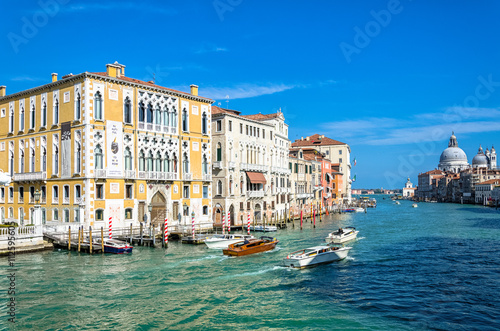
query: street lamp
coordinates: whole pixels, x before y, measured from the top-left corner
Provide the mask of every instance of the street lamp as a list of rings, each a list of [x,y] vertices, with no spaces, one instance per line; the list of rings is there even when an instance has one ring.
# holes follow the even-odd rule
[[[36,204],[38,204],[40,200],[41,194],[41,192],[37,189],[34,193],[34,197]]]
[[[148,206],[148,210],[151,214],[153,208],[152,204],[149,204]]]

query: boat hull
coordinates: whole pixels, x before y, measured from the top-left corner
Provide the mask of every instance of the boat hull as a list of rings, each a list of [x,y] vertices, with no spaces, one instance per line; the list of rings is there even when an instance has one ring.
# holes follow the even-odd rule
[[[120,247],[114,247],[112,246],[104,245],[104,252],[106,253],[119,254],[132,253],[133,248],[132,246]]]
[[[335,235],[331,235],[331,234],[324,240],[328,243],[332,243],[339,244],[343,243],[356,239],[357,235],[358,235],[359,231],[354,231],[344,236]]]
[[[244,256],[271,250],[274,249],[279,241],[278,240],[274,240],[266,242],[261,240],[252,240],[247,244],[243,245],[235,244],[229,246],[225,249],[223,249],[223,254],[230,256]]]
[[[283,260],[284,266],[288,267],[300,269],[313,267],[319,265],[331,263],[335,261],[339,261],[346,258],[351,247],[344,247],[338,249],[334,251],[329,252],[301,258],[288,257]]]
[[[265,229],[264,226],[259,225],[257,226],[250,226],[250,230],[252,231],[261,232],[275,232],[277,231],[277,227],[275,226],[265,226]]]
[[[227,239],[222,239],[216,240],[206,239],[205,242],[206,246],[210,249],[224,249],[228,248],[228,246],[245,240],[245,236],[241,238]],[[247,238],[250,239],[255,239],[253,238]]]

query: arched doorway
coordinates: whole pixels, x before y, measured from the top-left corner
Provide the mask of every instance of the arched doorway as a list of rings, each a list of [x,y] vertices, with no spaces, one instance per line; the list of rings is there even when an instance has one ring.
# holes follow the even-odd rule
[[[222,221],[222,209],[220,205],[221,204],[217,204],[214,209],[215,217],[215,224],[221,225]]]
[[[163,195],[162,193],[158,192],[152,197],[150,204],[152,205],[151,218],[151,223],[153,226],[157,226],[163,224],[166,214],[166,199]]]
[[[229,207],[230,219],[230,224],[232,225],[236,225],[235,223],[236,219],[234,213],[234,205],[232,205]]]
[[[262,213],[261,206],[260,204],[256,204],[254,210],[254,219],[256,223],[260,223],[262,220]]]

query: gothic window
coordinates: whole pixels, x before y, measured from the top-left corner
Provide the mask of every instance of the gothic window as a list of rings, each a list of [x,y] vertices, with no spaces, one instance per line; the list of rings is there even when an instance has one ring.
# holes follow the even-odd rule
[[[22,148],[20,149],[19,166],[19,173],[24,173],[24,165],[25,157],[24,148]]]
[[[35,122],[36,118],[35,113],[35,105],[33,105],[30,112],[30,129],[34,129],[35,127]]]
[[[140,102],[139,107],[139,122],[145,122],[145,107],[143,102]]]
[[[171,170],[171,166],[170,162],[171,163],[170,157],[167,153],[165,160],[164,161],[164,171],[166,172],[170,172]]]
[[[147,123],[151,123],[152,125],[153,121],[153,107],[151,103],[149,103],[147,107]]]
[[[188,130],[188,113],[186,108],[184,108],[182,112],[182,130],[185,132],[189,131]]]
[[[42,127],[46,127],[47,123],[47,106],[45,102],[44,103],[42,107],[42,121],[41,125]]]
[[[59,164],[59,151],[57,139],[56,137],[53,146],[53,171],[52,169],[53,174],[58,174]]]
[[[147,171],[153,171],[153,155],[152,151],[149,151],[147,158]]]
[[[24,129],[24,119],[25,121],[24,113],[24,109],[25,108],[21,107],[20,114],[20,131],[23,131]]]
[[[80,120],[81,116],[81,98],[80,93],[78,93],[75,100],[75,120]]]
[[[217,161],[222,161],[222,148],[221,143],[218,143],[217,146]]]
[[[159,105],[157,105],[155,112],[155,124],[160,125],[161,123],[161,110]]]
[[[129,124],[132,123],[131,102],[129,97],[127,96],[124,102],[124,122]]]
[[[13,109],[10,109],[9,114],[9,132],[13,132],[14,130],[14,113]]]
[[[31,148],[30,149],[30,159],[29,172],[35,172],[35,148],[33,147]]]
[[[208,174],[208,161],[206,155],[203,155],[202,164],[202,170],[203,174]]]
[[[101,146],[98,144],[95,149],[94,151],[95,157],[95,169],[103,169],[103,152]]]
[[[162,171],[162,161],[160,152],[157,152],[155,162],[156,163],[155,166],[155,171],[160,172]]]
[[[177,112],[174,106],[172,113],[171,111],[170,116],[171,118],[170,123],[171,127],[177,127]]]
[[[174,154],[173,157],[173,172],[176,173],[178,172],[177,165],[178,167],[178,160],[176,156],[176,154]]]
[[[78,175],[81,171],[81,146],[80,142],[76,141],[75,144],[75,173],[78,173]]]
[[[145,155],[143,150],[142,149],[139,153],[139,171],[145,171]]]
[[[219,180],[217,184],[217,193],[218,195],[222,195],[222,181]]]
[[[99,91],[95,93],[94,98],[94,115],[96,120],[102,120],[103,118],[102,101],[102,97],[100,92]]]
[[[163,112],[163,125],[165,126],[169,126],[170,124],[170,119],[168,109],[165,105]]]
[[[202,134],[208,134],[208,129],[207,131],[208,123],[207,114],[204,112],[202,115]]]
[[[125,153],[125,170],[132,170],[132,158],[131,151],[129,147],[126,147],[125,150],[124,155]]]
[[[185,153],[183,155],[183,173],[189,173],[189,160],[188,155],[189,154]]]

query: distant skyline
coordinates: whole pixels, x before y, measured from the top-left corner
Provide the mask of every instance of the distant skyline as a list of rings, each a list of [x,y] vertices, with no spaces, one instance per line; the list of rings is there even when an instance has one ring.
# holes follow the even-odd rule
[[[156,79],[156,84],[188,92],[190,83],[200,85],[199,94],[245,114],[275,112],[281,108],[290,127],[290,141],[318,133],[349,144],[357,164],[351,171],[357,178],[352,188],[402,188],[408,175],[416,185],[418,173],[436,168],[442,151],[446,148],[452,131],[456,134],[459,146],[466,152],[470,164],[479,146],[500,148],[500,46],[498,42],[500,3],[492,0],[474,2],[402,0],[378,1],[262,1],[226,0],[204,1],[118,1],[48,0],[37,2],[21,0],[4,4],[0,17],[3,23],[0,34],[0,85],[6,85],[8,94],[49,83],[51,73],[103,72],[106,64],[116,61],[126,65],[126,76],[144,80]]]

